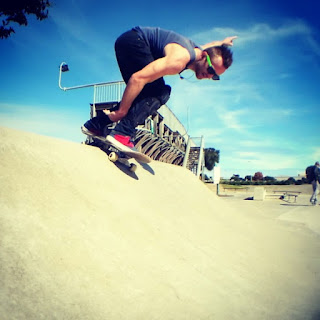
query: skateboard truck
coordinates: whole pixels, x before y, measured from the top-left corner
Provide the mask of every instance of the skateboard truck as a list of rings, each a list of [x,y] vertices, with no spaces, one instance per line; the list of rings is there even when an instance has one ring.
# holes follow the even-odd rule
[[[109,160],[114,163],[118,161],[119,162],[125,165],[129,168],[130,172],[135,172],[137,168],[137,165],[133,163],[131,163],[127,160],[129,159],[127,155],[126,155],[122,152],[114,147],[110,145],[109,145],[107,149],[108,157]]]

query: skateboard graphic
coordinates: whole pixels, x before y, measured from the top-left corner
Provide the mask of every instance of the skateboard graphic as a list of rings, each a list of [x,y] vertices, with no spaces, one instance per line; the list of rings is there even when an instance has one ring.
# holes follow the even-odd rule
[[[90,137],[91,142],[86,144],[98,147],[108,154],[108,159],[112,162],[118,162],[124,164],[131,172],[135,172],[138,166],[134,163],[128,161],[131,159],[134,159],[141,163],[148,163],[152,161],[150,157],[142,153],[137,150],[131,149],[133,150],[122,149],[115,145],[110,141],[108,141],[105,137],[99,136],[87,136]]]

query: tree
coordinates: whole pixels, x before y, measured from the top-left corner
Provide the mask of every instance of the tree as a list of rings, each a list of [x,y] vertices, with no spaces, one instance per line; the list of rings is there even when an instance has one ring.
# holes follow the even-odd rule
[[[220,151],[213,148],[208,148],[204,150],[205,152],[205,166],[207,170],[211,171],[214,167],[216,163],[219,163],[220,155]]]
[[[256,181],[262,181],[263,179],[263,174],[260,172],[256,172],[253,177],[253,180]]]
[[[276,179],[275,178],[270,176],[266,176],[265,178],[264,176],[264,181],[270,182],[274,182]]]
[[[287,180],[288,182],[288,184],[292,185],[296,183],[296,180],[292,177],[291,177]]]
[[[48,0],[5,0],[0,2],[0,17],[2,20],[2,24],[0,27],[0,39],[8,38],[12,34],[10,33],[15,33],[14,29],[8,25],[12,23],[16,23],[27,26],[28,22],[26,15],[34,14],[38,20],[42,20],[48,18],[48,9],[46,9],[52,5]]]
[[[232,174],[234,175],[230,178],[230,181],[240,181],[241,180],[240,175],[236,174]]]

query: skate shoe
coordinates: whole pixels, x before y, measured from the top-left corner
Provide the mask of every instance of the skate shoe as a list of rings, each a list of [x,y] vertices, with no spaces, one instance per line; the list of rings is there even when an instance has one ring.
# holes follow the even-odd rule
[[[111,124],[112,123],[108,117],[107,116],[103,116],[101,117],[95,117],[87,121],[81,128],[82,132],[87,135],[92,136],[105,136],[104,131],[104,130],[106,126]]]
[[[121,150],[128,151],[136,151],[134,144],[132,141],[130,136],[123,135],[119,133],[113,133],[113,132],[108,135],[107,134],[106,140]]]

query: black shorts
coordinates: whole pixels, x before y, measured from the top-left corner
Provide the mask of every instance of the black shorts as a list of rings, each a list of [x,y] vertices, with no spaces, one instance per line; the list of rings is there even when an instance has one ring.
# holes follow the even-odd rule
[[[130,30],[121,35],[115,42],[115,48],[116,56],[120,71],[122,75],[124,81],[127,83],[132,75],[136,72],[139,71],[149,64],[155,60],[148,44],[136,31]],[[138,100],[142,98],[158,96],[164,89],[165,83],[163,78],[159,78],[153,82],[146,85],[140,94]]]

